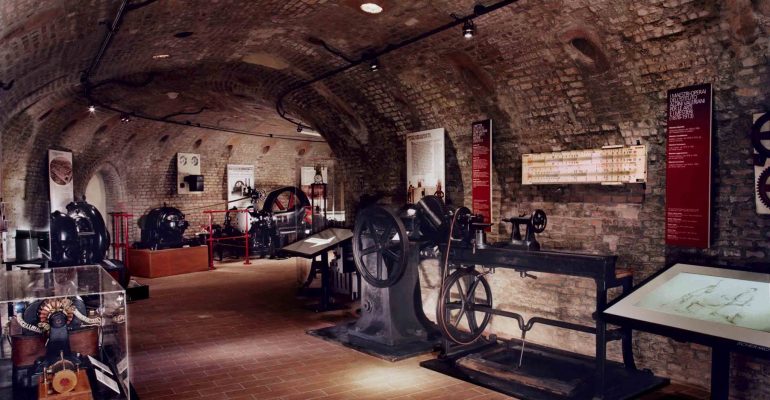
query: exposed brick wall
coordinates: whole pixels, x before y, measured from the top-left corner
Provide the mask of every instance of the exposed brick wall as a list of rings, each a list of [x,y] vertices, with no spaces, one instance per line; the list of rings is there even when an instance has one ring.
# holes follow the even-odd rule
[[[769,2],[741,0],[566,1],[524,1],[477,19],[478,35],[467,42],[454,30],[380,58],[383,69],[374,75],[363,65],[289,95],[286,108],[319,130],[329,142],[343,171],[349,218],[360,194],[382,192],[385,202],[404,202],[404,133],[444,126],[448,135],[446,192],[454,205],[470,205],[470,125],[474,120],[494,119],[495,213],[503,217],[542,207],[549,215],[549,227],[540,237],[543,247],[619,255],[619,266],[635,268],[637,282],[675,261],[758,267],[770,261],[770,218],[757,216],[753,208],[753,174],[748,133],[753,113],[770,110],[770,76],[768,69]],[[231,2],[212,8],[182,7],[174,2],[159,2],[128,15],[95,80],[141,75],[151,70],[163,75],[145,88],[107,88],[99,93],[105,100],[163,114],[178,109],[164,98],[164,93],[193,87],[182,105],[204,104],[212,109],[189,117],[192,123],[223,123],[250,129],[255,124],[242,114],[266,118],[273,111],[255,106],[271,102],[288,85],[344,64],[307,38],[316,37],[351,56],[447,22],[449,12],[468,13],[473,1],[401,2],[380,16],[363,18],[352,6],[326,2]],[[296,145],[272,143],[268,154],[260,153],[267,140],[137,122],[121,126],[114,115],[82,116],[86,104],[77,98],[77,74],[86,64],[96,44],[86,40],[96,21],[115,11],[100,1],[100,7],[78,9],[50,43],[35,47],[46,18],[10,36],[0,54],[13,61],[9,48],[26,55],[5,72],[22,78],[1,104],[3,191],[15,214],[34,221],[44,183],[44,149],[55,146],[74,150],[82,186],[93,171],[110,161],[125,184],[127,203],[141,212],[165,200],[184,209],[224,200],[224,187],[215,187],[227,162],[274,165],[256,180],[279,183],[299,161]],[[665,246],[664,238],[666,90],[702,82],[713,82],[715,95],[714,242],[705,252]],[[521,159],[523,153],[593,148],[609,144],[634,144],[638,141],[649,146],[648,184],[622,187],[582,186],[521,186]],[[496,304],[523,312],[582,322],[589,320],[593,283],[543,275],[536,281],[522,280],[515,274],[499,271],[492,278]],[[704,386],[708,385],[708,349],[639,333],[634,345],[639,365],[666,376]],[[173,195],[173,155],[179,151],[202,152],[208,193],[191,199]],[[769,398],[770,364],[736,356],[733,394],[740,398]],[[528,339],[591,354],[591,338],[546,328],[532,331]],[[241,62],[249,52],[269,53],[282,68]],[[490,328],[504,336],[518,335],[509,322],[497,317]],[[200,21],[187,41],[173,39],[174,30],[188,29],[187,21]],[[150,55],[170,50],[175,54],[165,62],[152,61]],[[57,67],[44,63],[46,57],[59,58],[78,53]],[[329,150],[310,150],[302,157],[324,159]],[[3,3],[11,16],[25,14]],[[510,227],[496,226],[504,237]],[[615,343],[610,357],[620,357]],[[193,146],[202,137],[200,150]]]

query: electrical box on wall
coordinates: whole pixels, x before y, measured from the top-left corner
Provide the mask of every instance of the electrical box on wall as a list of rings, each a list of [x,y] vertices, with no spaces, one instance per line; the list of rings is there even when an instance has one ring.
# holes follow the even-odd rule
[[[188,153],[177,153],[177,194],[198,194],[203,192],[203,177],[201,174],[201,159],[200,154]]]

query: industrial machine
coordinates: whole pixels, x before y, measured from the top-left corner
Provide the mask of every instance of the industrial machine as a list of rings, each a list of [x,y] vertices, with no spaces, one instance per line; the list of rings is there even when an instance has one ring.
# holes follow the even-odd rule
[[[194,244],[185,240],[184,233],[190,224],[185,220],[185,216],[179,209],[165,205],[152,210],[139,220],[139,226],[141,229],[141,242],[136,244],[135,247],[155,250],[181,247],[186,244]]]
[[[316,330],[312,334],[339,342],[349,347],[393,361],[428,352],[436,348],[441,334],[423,312],[419,281],[418,268],[421,258],[434,257],[437,246],[446,242],[448,238],[469,243],[476,239],[468,236],[472,231],[469,227],[487,227],[481,221],[481,217],[465,212],[456,215],[449,210],[438,196],[425,196],[416,204],[412,204],[395,211],[383,206],[373,205],[362,209],[357,216],[352,241],[353,258],[357,269],[364,282],[361,297],[361,316],[354,323]]]
[[[274,258],[280,248],[303,238],[310,234],[312,225],[311,214],[311,203],[307,196],[300,188],[288,186],[266,193],[247,187],[244,191],[247,197],[251,198],[252,204],[247,207],[248,223],[249,253]],[[237,215],[234,207],[232,212],[225,213],[223,225],[212,225],[212,236],[217,242],[215,249],[221,259],[226,251],[231,254],[241,255],[244,247],[243,241],[245,229],[236,221]],[[258,201],[262,201],[262,207],[257,206]]]
[[[50,236],[41,236],[38,242],[43,254],[49,261],[49,265],[53,267],[59,267],[92,264],[99,264],[113,276],[123,287],[127,287],[131,276],[121,261],[106,259],[110,243],[110,237],[101,213],[92,205],[83,200],[69,203],[66,207],[66,212],[54,211],[50,217]]]

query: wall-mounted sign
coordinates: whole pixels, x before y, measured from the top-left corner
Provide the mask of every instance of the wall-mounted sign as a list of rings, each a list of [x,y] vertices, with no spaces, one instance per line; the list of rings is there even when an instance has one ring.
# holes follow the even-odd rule
[[[437,195],[444,198],[445,172],[445,132],[444,128],[434,129],[406,134],[406,147],[407,177],[406,181],[408,202],[413,204],[425,195]]]
[[[666,244],[699,248],[708,248],[710,244],[711,190],[712,110],[712,84],[703,84],[668,91],[667,155],[666,178]]]
[[[762,113],[754,114],[751,135],[752,144],[754,148],[755,195],[755,199],[756,209],[758,214],[770,214],[770,112],[766,113]]]
[[[522,159],[522,184],[526,185],[539,184],[582,184],[597,183],[604,184],[645,183],[647,178],[647,154],[645,145],[627,146],[608,146],[604,148],[533,154],[523,154]]]
[[[472,209],[474,214],[481,214],[484,218],[484,223],[491,223],[492,221],[492,150],[492,120],[488,119],[482,121],[474,122],[471,129],[472,137]]]
[[[254,187],[254,175],[255,169],[254,165],[241,165],[227,164],[227,177],[228,191],[227,196],[228,204],[228,208],[234,207],[243,208],[247,207],[251,202],[246,189],[248,187]]]
[[[201,176],[201,158],[200,154],[186,153],[177,153],[177,194],[201,194],[203,191],[191,191],[189,180],[185,182],[185,177],[192,176]]]
[[[74,200],[73,175],[73,162],[72,153],[67,151],[49,150],[48,155],[49,191],[50,207],[50,211],[65,211],[67,205]]]

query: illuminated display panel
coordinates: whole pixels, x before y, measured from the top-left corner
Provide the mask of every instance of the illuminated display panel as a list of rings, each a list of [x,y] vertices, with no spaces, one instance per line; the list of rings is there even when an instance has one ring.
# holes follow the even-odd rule
[[[642,321],[766,347],[770,347],[770,275],[766,274],[683,264],[676,264],[605,311],[605,313]]]
[[[621,147],[533,154],[523,154],[522,159],[522,183],[526,185],[531,184],[569,184],[612,183],[616,184],[629,183],[641,183],[646,182],[646,167],[647,161],[645,145]]]

